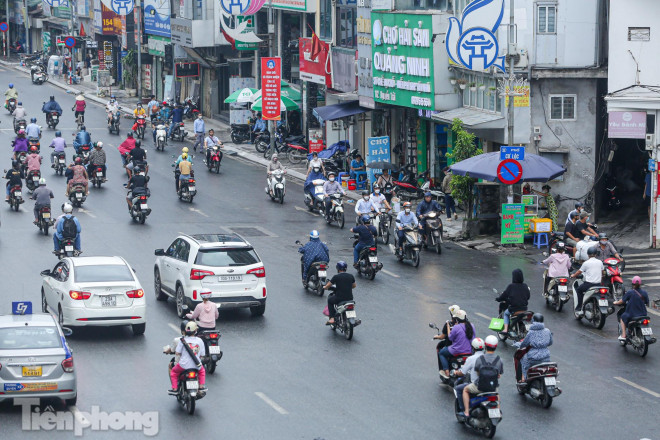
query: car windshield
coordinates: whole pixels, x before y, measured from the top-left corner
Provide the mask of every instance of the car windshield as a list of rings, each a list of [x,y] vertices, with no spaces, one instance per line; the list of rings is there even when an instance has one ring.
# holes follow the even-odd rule
[[[96,282],[111,282],[134,281],[133,275],[128,267],[122,264],[123,265],[100,265],[76,266],[75,271],[75,283]]]
[[[251,265],[259,262],[259,259],[255,252],[252,248],[243,248],[239,249],[200,249],[196,258],[195,264],[214,267],[233,266],[240,266]]]
[[[36,349],[57,348],[62,346],[61,339],[55,327],[46,327],[20,326],[22,327],[4,328],[0,328],[0,350],[31,349]]]

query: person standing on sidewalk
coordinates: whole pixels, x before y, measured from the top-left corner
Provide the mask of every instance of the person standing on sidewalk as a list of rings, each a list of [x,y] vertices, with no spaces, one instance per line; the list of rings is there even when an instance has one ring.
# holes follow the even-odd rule
[[[448,222],[452,220],[452,211],[455,219],[459,219],[456,212],[454,199],[451,193],[451,181],[453,176],[448,166],[443,169],[445,176],[442,182],[441,188],[445,195],[445,209]]]
[[[202,148],[204,141],[205,127],[205,123],[202,115],[200,111],[197,118],[194,122],[193,128],[195,133],[196,141],[193,147],[194,152],[196,152],[198,145]]]

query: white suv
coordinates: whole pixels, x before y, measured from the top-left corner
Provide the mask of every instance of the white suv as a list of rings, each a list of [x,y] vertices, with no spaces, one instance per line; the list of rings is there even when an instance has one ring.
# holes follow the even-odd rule
[[[264,265],[254,249],[246,240],[236,234],[199,234],[195,235],[182,235],[176,238],[167,249],[158,249],[154,252],[157,257],[154,268],[154,286],[157,300],[164,301],[170,296],[175,298],[178,316],[183,318],[187,312],[184,308],[184,303],[192,311],[197,303],[201,302],[201,292],[212,292],[211,300],[221,308],[250,308],[252,316],[261,316],[265,312],[267,291],[266,286],[266,277]]]

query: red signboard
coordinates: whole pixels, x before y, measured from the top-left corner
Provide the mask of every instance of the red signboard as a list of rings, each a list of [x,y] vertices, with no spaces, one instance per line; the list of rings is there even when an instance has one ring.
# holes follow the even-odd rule
[[[261,69],[262,75],[261,79],[262,99],[262,118],[265,120],[281,120],[280,110],[281,90],[281,57],[266,57],[261,59]]]
[[[322,151],[325,147],[323,143],[323,139],[310,139],[309,143],[309,152],[311,153],[318,152]]]
[[[122,24],[121,17],[112,10],[108,8],[101,2],[102,26],[102,35],[122,35]]]
[[[311,38],[299,38],[299,60],[300,80],[312,82],[330,87],[332,87],[331,70],[329,55],[329,45],[319,40],[320,48],[320,52],[313,61],[311,58],[312,42]]]

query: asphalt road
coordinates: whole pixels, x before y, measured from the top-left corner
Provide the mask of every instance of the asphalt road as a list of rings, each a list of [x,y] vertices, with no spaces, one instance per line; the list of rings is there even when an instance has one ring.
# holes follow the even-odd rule
[[[533,292],[530,308],[545,312],[547,326],[554,332],[553,358],[559,363],[562,394],[548,410],[516,393],[512,363],[513,349],[502,344],[498,350],[506,365],[500,389],[504,419],[498,428],[496,438],[618,438],[625,439],[658,438],[657,408],[660,401],[659,346],[653,346],[644,360],[618,346],[615,321],[611,316],[602,331],[577,323],[567,309],[558,314],[544,307],[540,293],[542,268],[529,259],[486,254],[447,244],[441,257],[424,251],[419,269],[398,262],[381,246],[384,269],[373,282],[359,279],[356,294],[358,316],[363,320],[350,343],[324,326],[325,317],[321,313],[326,300],[301,290],[296,239],[305,240],[310,229],[318,229],[330,247],[332,264],[339,259],[350,261],[352,251],[349,231],[326,226],[322,218],[305,211],[300,184],[290,181],[285,205],[271,203],[264,193],[264,168],[226,157],[220,175],[207,173],[199,156],[194,160],[198,192],[193,204],[182,203],[175,196],[171,161],[183,144],[169,145],[164,153],[156,152],[147,136],[152,212],[145,225],[134,224],[126,209],[123,171],[117,147],[128,129],[129,121],[123,121],[122,137],[107,134],[104,111],[90,104],[86,117],[93,140],[103,140],[108,156],[108,182],[100,189],[95,189],[77,214],[81,222],[83,255],[123,255],[135,269],[148,295],[147,331],[143,337],[133,337],[129,328],[77,329],[71,339],[79,382],[78,410],[158,412],[158,438],[297,439],[400,439],[471,438],[475,435],[454,420],[452,391],[439,385],[431,320],[440,323],[448,317],[447,306],[456,303],[466,310],[481,337],[489,335],[488,322],[498,309],[491,288],[504,289],[514,268],[521,267]],[[168,394],[167,357],[160,352],[179,332],[174,303],[157,302],[153,290],[153,249],[166,247],[179,233],[206,233],[232,230],[244,232],[265,262],[269,295],[265,316],[252,319],[248,311],[222,312],[218,323],[224,355],[215,374],[208,376],[209,395],[198,403],[195,416],[188,416]],[[4,284],[0,294],[0,312],[9,313],[11,300],[31,300],[39,308],[40,271],[55,266],[51,237],[42,236],[32,222],[32,202],[26,202],[18,213],[0,207],[0,257]],[[30,87],[28,78],[0,69],[1,82],[14,81],[30,115],[36,115],[45,127],[40,103],[53,93],[65,110],[60,128],[69,140],[75,128],[71,106],[74,98],[49,85]],[[71,432],[21,432],[21,409],[8,405],[0,406],[0,424],[5,438],[71,438]],[[65,179],[44,166],[43,173],[56,195],[54,208],[64,202]],[[8,146],[12,138],[11,117],[0,108],[0,142]],[[93,432],[88,428],[85,435],[103,438],[143,438],[143,433]],[[41,143],[48,146],[54,131],[46,129]],[[10,150],[7,146],[3,167],[10,167]],[[46,161],[50,151],[41,148]]]

